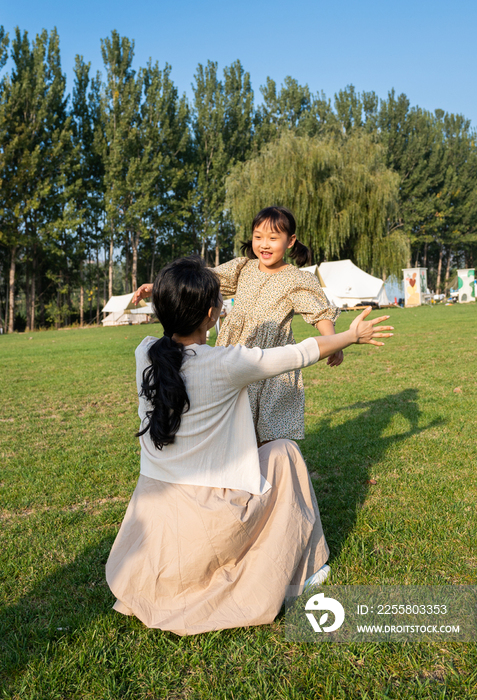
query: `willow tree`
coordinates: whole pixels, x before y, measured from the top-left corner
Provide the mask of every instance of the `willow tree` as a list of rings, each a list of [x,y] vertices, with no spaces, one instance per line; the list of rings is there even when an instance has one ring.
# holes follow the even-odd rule
[[[353,134],[343,137],[314,138],[285,132],[276,140],[267,145],[256,157],[236,166],[227,180],[227,197],[226,206],[230,209],[237,228],[237,242],[248,235],[253,217],[261,208],[273,204],[287,206],[296,214],[299,239],[312,250],[315,260],[349,258],[361,267],[376,274],[398,274],[408,261],[409,247],[407,239],[400,230],[392,230],[389,223],[394,218],[398,200],[399,176],[385,167],[383,149],[365,134]]]

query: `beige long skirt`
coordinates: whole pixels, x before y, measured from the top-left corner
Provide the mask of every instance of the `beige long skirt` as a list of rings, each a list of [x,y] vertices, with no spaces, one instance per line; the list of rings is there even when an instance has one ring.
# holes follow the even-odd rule
[[[329,552],[322,529],[317,502],[302,455],[296,443],[288,440],[277,440],[259,448],[261,471],[273,488],[261,496],[237,490],[171,484],[140,476],[106,565],[106,579],[117,600],[113,609],[127,615],[136,615],[147,627],[171,631],[179,635],[190,635],[218,629],[267,624],[274,620],[288,591],[301,592],[305,580],[326,562]]]

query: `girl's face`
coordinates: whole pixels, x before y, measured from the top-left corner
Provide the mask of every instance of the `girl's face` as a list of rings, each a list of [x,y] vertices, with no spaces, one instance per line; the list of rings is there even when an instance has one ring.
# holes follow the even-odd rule
[[[265,221],[253,230],[252,244],[252,248],[259,261],[259,270],[269,272],[276,272],[283,268],[286,264],[283,259],[286,251],[294,245],[296,238],[295,234],[289,237],[285,232],[278,231],[272,228],[269,221]]]

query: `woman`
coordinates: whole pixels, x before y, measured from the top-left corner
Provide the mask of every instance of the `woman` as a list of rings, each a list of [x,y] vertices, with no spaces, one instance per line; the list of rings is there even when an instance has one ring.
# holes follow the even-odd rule
[[[374,338],[388,336],[389,327],[374,327],[388,316],[369,322],[364,320],[370,309],[358,316],[345,333],[308,339],[299,344],[265,350],[235,346],[211,348],[206,343],[206,332],[216,323],[222,304],[218,277],[198,257],[179,259],[164,268],[153,283],[153,306],[165,332],[161,339],[147,337],[136,349],[140,426],[141,462],[140,477],[106,566],[106,579],[117,600],[114,608],[121,613],[138,616],[146,625],[184,635],[225,628],[270,623],[276,616],[288,591],[300,592],[307,581],[323,581],[328,567],[323,569],[329,553],[322,529],[316,498],[300,451],[293,441],[276,440],[258,449],[246,387],[250,383],[314,363],[356,342],[383,345]]]

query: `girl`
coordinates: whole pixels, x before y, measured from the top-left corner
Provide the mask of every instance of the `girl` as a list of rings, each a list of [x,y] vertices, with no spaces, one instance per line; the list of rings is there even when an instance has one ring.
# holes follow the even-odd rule
[[[294,313],[301,314],[305,321],[315,326],[322,335],[334,335],[334,323],[340,312],[327,299],[316,277],[284,261],[287,249],[299,266],[305,265],[309,258],[309,250],[296,239],[296,223],[292,213],[284,207],[273,206],[261,210],[255,217],[252,224],[252,238],[241,246],[245,257],[236,258],[213,269],[220,279],[222,295],[234,297],[234,308],[224,321],[216,342],[216,346],[241,345],[266,349],[295,343],[291,326]],[[281,438],[304,439],[304,420],[305,398],[301,370],[296,370],[252,384],[248,389],[258,444]],[[151,285],[141,285],[133,299],[134,303],[150,294]],[[330,366],[340,366],[344,354],[338,350],[327,359]]]
[[[296,239],[296,223],[292,213],[284,207],[273,206],[261,210],[252,221],[252,239],[242,244],[242,251],[247,257],[237,258],[214,269],[221,281],[221,291],[224,296],[234,296],[233,311],[224,321],[216,343],[220,346],[240,344],[250,347],[270,348],[295,343],[291,326],[294,313],[301,314],[305,321],[315,326],[323,336],[334,334],[334,323],[340,311],[329,303],[316,277],[284,261],[286,250],[291,250],[291,257],[301,267],[309,261],[309,250]],[[250,385],[248,391],[257,437],[259,444],[281,438],[304,439],[304,420],[305,398],[301,371],[297,370]],[[328,365],[340,366],[344,354],[340,351],[329,357]]]
[[[369,308],[355,319],[346,333],[309,339],[298,344],[266,350],[249,349],[240,345],[212,348],[206,344],[206,331],[216,323],[222,305],[218,277],[197,258],[185,258],[171,263],[160,272],[153,286],[153,306],[165,332],[162,338],[147,337],[136,349],[140,425],[141,463],[139,479],[106,566],[106,579],[117,600],[115,610],[127,615],[135,615],[147,625],[183,635],[225,628],[270,623],[278,613],[287,592],[300,593],[307,582],[319,582],[326,577],[328,552],[314,492],[302,456],[295,443],[285,440],[275,441],[257,450],[246,386],[251,382],[262,381],[280,373],[294,371],[331,355],[354,342],[383,345],[374,338],[388,336],[389,327],[374,327],[388,316],[365,322]]]

